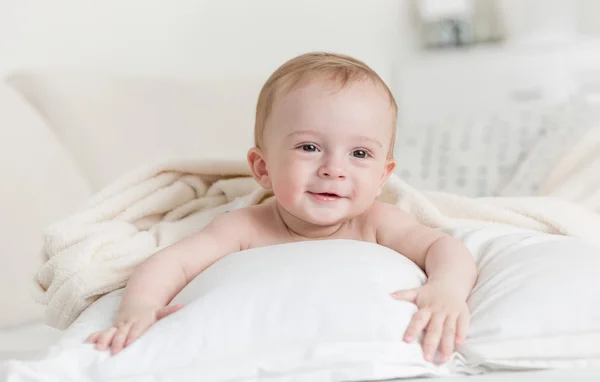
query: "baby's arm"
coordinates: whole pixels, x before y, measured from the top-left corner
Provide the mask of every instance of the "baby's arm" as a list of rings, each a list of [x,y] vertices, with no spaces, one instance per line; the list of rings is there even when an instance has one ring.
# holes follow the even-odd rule
[[[473,256],[459,240],[421,224],[411,215],[403,211],[398,206],[378,204],[376,208],[376,235],[378,243],[393,249],[410,259],[425,271],[428,277],[426,285],[417,289],[393,293],[395,298],[415,302],[419,308],[405,334],[405,339],[410,342],[414,340],[423,329],[427,328],[423,344],[426,359],[431,360],[440,344],[443,362],[450,356],[456,343],[461,343],[466,337],[470,316],[466,301],[477,279],[477,272]]]
[[[159,251],[143,263],[134,271],[127,284],[114,325],[109,329],[94,333],[88,337],[88,342],[95,343],[98,350],[104,350],[112,346],[112,353],[115,354],[140,336],[155,322],[180,309],[183,305],[166,306],[188,283],[209,266],[228,254],[239,251],[246,246],[247,228],[244,223],[247,213],[242,209],[221,216],[215,219],[201,231]]]

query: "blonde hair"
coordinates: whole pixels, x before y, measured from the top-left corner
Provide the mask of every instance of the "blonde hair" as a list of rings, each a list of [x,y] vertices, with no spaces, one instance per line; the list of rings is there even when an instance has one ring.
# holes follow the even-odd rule
[[[276,96],[281,89],[289,92],[313,79],[317,76],[338,84],[342,88],[350,84],[366,80],[370,80],[379,85],[387,92],[393,112],[392,141],[387,155],[392,158],[395,138],[396,122],[398,108],[392,92],[376,72],[363,62],[346,55],[324,52],[311,52],[292,58],[280,66],[269,78],[263,86],[260,92],[256,108],[255,131],[255,146],[261,148],[265,126],[274,105]]]

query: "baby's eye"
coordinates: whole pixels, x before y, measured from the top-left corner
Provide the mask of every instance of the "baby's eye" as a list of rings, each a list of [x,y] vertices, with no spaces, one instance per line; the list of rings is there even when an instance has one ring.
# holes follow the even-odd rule
[[[317,149],[315,145],[311,144],[305,144],[301,146],[302,151],[313,152],[317,151]]]
[[[357,158],[363,159],[368,157],[370,155],[364,150],[354,150],[351,155]]]

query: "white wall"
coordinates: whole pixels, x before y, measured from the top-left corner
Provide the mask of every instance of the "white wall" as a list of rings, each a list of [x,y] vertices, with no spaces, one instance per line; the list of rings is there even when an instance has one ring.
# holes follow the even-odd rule
[[[600,35],[600,1],[596,0],[577,0],[578,12],[577,11],[578,16],[579,28],[582,33],[590,35]]]
[[[16,68],[81,68],[106,70],[144,74],[164,74],[182,76],[247,72],[265,76],[286,59],[308,50],[330,50],[348,53],[366,61],[387,78],[391,72],[390,61],[410,45],[399,42],[401,35],[406,39],[409,34],[408,24],[403,21],[409,2],[396,0],[142,0],[0,0],[0,75]]]
[[[84,68],[148,74],[165,74],[181,76],[249,72],[265,76],[284,60],[296,54],[311,50],[331,50],[349,53],[367,61],[386,77],[391,57],[397,65],[399,58],[411,55],[416,41],[410,13],[411,0],[0,0],[0,75],[16,68]],[[600,0],[572,0],[577,4],[579,29],[584,33],[600,35]]]

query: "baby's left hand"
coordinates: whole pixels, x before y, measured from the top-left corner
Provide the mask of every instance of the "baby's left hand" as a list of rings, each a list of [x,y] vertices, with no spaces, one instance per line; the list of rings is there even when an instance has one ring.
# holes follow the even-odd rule
[[[413,302],[420,308],[414,315],[406,331],[404,338],[405,342],[413,342],[424,329],[426,333],[423,342],[424,358],[431,363],[439,346],[441,353],[441,362],[448,361],[454,350],[455,346],[463,343],[467,334],[470,318],[470,313],[464,296],[454,291],[446,285],[432,283],[428,283],[419,288],[399,291],[392,293],[393,299]]]

